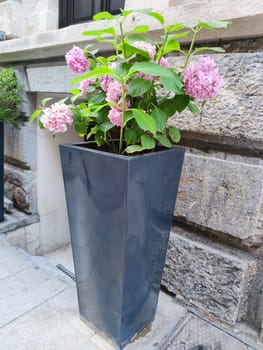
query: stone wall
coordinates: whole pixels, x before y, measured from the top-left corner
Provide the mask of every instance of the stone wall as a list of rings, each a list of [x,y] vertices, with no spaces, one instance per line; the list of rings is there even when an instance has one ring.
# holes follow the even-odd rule
[[[172,231],[163,282],[167,289],[173,293],[182,295],[186,303],[190,305],[231,325],[240,320],[249,320],[260,326],[262,309],[260,298],[263,288],[262,274],[263,240],[263,113],[262,97],[263,72],[262,68],[263,56],[262,48],[257,52],[231,52],[214,56],[221,72],[224,76],[224,87],[219,96],[206,103],[201,117],[186,113],[173,116],[171,123],[182,129],[184,137],[182,143],[187,149],[174,216],[174,226]],[[178,58],[171,58],[171,64],[178,62]]]
[[[0,30],[4,30],[9,38],[19,37],[31,35],[34,33],[39,33],[58,28],[58,0],[8,0],[4,1],[0,1]]]

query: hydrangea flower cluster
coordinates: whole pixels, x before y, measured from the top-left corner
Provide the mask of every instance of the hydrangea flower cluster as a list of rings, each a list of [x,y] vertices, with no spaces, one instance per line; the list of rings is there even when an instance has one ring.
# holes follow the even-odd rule
[[[72,46],[74,47],[69,51],[67,53],[65,56],[67,65],[68,65],[71,70],[75,73],[82,73],[86,72],[89,68],[90,67],[90,63],[86,57],[83,50],[76,46]]]
[[[72,113],[71,109],[65,104],[63,103],[55,103],[51,105],[51,106],[44,109],[40,119],[41,122],[45,128],[54,133],[65,133],[67,130],[68,125],[72,125],[73,122]]]
[[[154,61],[154,57],[156,53],[156,47],[153,45],[152,45],[149,43],[141,41],[135,41],[133,44],[133,46],[144,51],[148,52],[152,61],[153,59]]]
[[[82,93],[83,97],[87,97],[88,95],[87,88],[91,85],[92,85],[93,82],[92,79],[87,79],[83,80],[80,84],[79,89]]]
[[[108,117],[112,124],[118,127],[120,127],[122,124],[122,110],[117,107],[112,106],[109,112]]]
[[[193,97],[197,99],[208,99],[216,96],[218,93],[223,83],[223,79],[219,73],[214,60],[208,57],[201,57],[195,62],[189,64],[184,71],[183,76],[183,81],[185,85],[185,90],[188,95]]]

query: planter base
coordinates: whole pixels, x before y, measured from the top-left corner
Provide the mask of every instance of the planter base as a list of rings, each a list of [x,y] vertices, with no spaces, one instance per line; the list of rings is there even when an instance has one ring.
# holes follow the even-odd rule
[[[156,309],[175,202],[183,160],[184,149],[176,148],[140,156],[131,157],[121,156],[89,149],[83,144],[70,146],[64,145],[60,147],[71,235],[72,246],[76,277],[80,314],[113,341],[121,349],[146,326],[153,321]]]

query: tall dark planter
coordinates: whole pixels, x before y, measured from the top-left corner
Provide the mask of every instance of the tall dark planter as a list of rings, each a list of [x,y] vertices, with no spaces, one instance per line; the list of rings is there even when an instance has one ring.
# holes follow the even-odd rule
[[[61,157],[67,204],[77,285],[80,315],[113,340],[120,350],[139,332],[154,319],[172,219],[184,154],[184,149],[175,148],[153,153],[130,157],[108,153],[90,149],[88,144],[60,145]]]
[[[4,220],[4,127],[3,122],[0,122],[0,222]]]

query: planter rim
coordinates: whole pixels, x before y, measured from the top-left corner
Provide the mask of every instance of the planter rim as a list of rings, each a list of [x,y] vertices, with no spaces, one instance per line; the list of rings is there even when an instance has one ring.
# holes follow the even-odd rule
[[[180,150],[184,150],[184,147],[180,146],[173,145],[173,147],[169,148],[165,148],[161,150],[152,152],[134,155],[125,155],[113,153],[87,147],[82,147],[80,146],[91,144],[96,144],[96,142],[94,141],[88,141],[84,142],[78,142],[66,144],[60,144],[60,147],[66,147],[74,149],[88,150],[90,152],[97,154],[105,155],[129,161],[131,161],[134,159],[149,157],[153,156],[155,154],[170,152],[174,151],[175,149]]]

